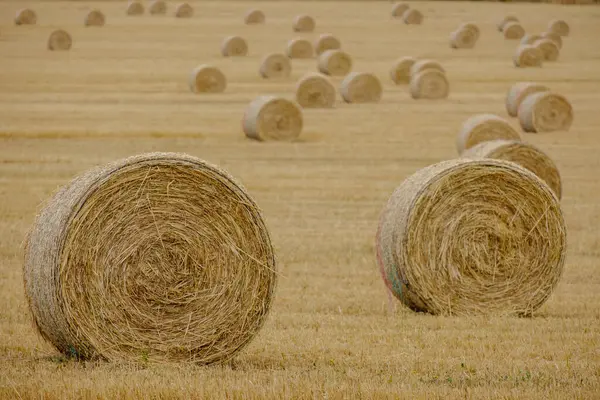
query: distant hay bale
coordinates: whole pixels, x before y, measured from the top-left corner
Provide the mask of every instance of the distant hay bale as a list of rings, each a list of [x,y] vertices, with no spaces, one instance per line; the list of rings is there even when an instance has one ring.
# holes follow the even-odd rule
[[[25,8],[27,9],[22,9],[17,12],[15,18],[15,24],[18,25],[35,25],[37,22],[37,14],[31,9]]]
[[[129,16],[136,16],[143,15],[144,13],[144,7],[140,2],[136,1],[130,1],[127,6],[126,13]]]
[[[401,84],[408,84],[410,81],[410,72],[412,67],[415,63],[417,59],[407,56],[409,57],[403,57],[395,61],[390,71],[390,76],[393,82],[398,85]]]
[[[533,45],[540,50],[543,56],[543,60],[552,62],[557,60],[560,52],[559,48],[555,42],[550,39],[541,39],[536,41]]]
[[[64,30],[60,29],[52,32],[49,37],[47,47],[50,50],[57,51],[66,50],[70,50],[72,46],[72,39],[70,34]]]
[[[512,15],[508,15],[498,22],[497,27],[497,28],[499,32],[503,32],[505,25],[512,22],[518,23],[519,22],[518,18]]]
[[[474,47],[480,35],[479,28],[475,24],[471,23],[462,24],[458,29],[451,33],[450,40],[450,47],[458,49],[470,49]]]
[[[314,57],[314,51],[313,46],[310,41],[305,39],[297,38],[288,42],[286,51],[288,58],[299,59],[306,59]]]
[[[518,40],[522,39],[525,34],[525,30],[524,29],[519,23],[515,22],[509,22],[504,26],[503,30],[504,38],[508,40]]]
[[[445,74],[445,70],[439,62],[434,60],[426,59],[421,60],[417,60],[411,67],[410,71],[410,75],[413,76],[425,70],[431,69],[439,71]]]
[[[518,116],[521,126],[525,132],[533,132],[537,133],[559,131],[568,131],[572,124],[574,118],[572,105],[564,96],[548,91],[544,91],[531,94],[524,99],[519,107]]]
[[[477,114],[467,119],[463,124],[457,136],[456,147],[459,154],[481,143],[489,141],[498,140],[522,141],[520,133],[509,124],[505,119],[493,114]]]
[[[326,33],[319,36],[315,42],[315,54],[319,55],[328,50],[334,50],[341,49],[341,43],[339,39],[332,35]]]
[[[227,36],[223,41],[221,47],[221,52],[224,57],[242,57],[248,55],[248,47],[247,43],[245,39],[239,36]]]
[[[557,34],[561,36],[568,36],[570,33],[570,28],[568,24],[563,20],[553,20],[549,22],[548,26],[547,31],[550,32]]]
[[[120,160],[84,173],[56,192],[38,216],[26,240],[23,276],[26,296],[38,331],[64,355],[81,359],[100,359],[128,363],[167,363],[176,362],[210,364],[229,360],[252,340],[263,325],[271,304],[277,278],[275,258],[268,230],[258,206],[242,186],[224,170],[189,155],[174,153],[148,153]]]
[[[383,89],[380,81],[373,73],[354,72],[347,75],[342,82],[340,88],[340,92],[345,102],[350,103],[376,103],[381,100]]]
[[[567,249],[566,226],[559,201],[550,188],[536,175],[515,163],[493,159],[455,159],[435,164],[418,171],[408,178],[394,191],[382,212],[376,238],[377,258],[385,285],[404,305],[413,310],[438,315],[530,315],[544,304],[558,284],[563,272]]]
[[[533,34],[525,34],[521,39],[520,44],[525,45],[531,45],[538,40],[542,38],[542,36],[541,35]]]
[[[562,187],[560,174],[558,168],[550,157],[538,148],[530,144],[519,141],[501,140],[494,140],[480,143],[462,153],[462,157],[475,159],[480,158],[491,158],[509,161],[517,164],[532,172],[544,181],[553,191],[560,200],[562,193]]]
[[[521,68],[532,67],[541,67],[543,62],[544,56],[541,50],[537,47],[533,45],[521,45],[517,47],[515,54],[513,58],[514,65]]]
[[[294,18],[293,25],[293,30],[296,32],[313,32],[316,26],[315,20],[311,16],[307,15],[299,15]]]
[[[165,1],[161,0],[154,0],[150,3],[149,8],[149,13],[152,15],[162,15],[166,14],[167,10],[167,6]]]
[[[523,100],[530,95],[537,92],[545,91],[549,91],[550,89],[544,85],[539,84],[530,82],[518,82],[511,86],[507,94],[505,103],[508,114],[513,117],[517,117],[519,107]]]
[[[190,75],[189,82],[190,90],[195,93],[222,93],[225,89],[227,84],[225,75],[217,68],[209,65],[200,65],[194,69]]]
[[[177,18],[189,18],[193,17],[194,11],[193,7],[190,4],[186,3],[181,3],[176,7],[175,16]]]
[[[297,139],[301,132],[303,127],[303,117],[302,110],[298,104],[284,98],[273,96],[260,96],[250,103],[243,117],[243,129],[245,134],[250,138],[262,141],[272,140],[283,141],[292,141]]]
[[[423,20],[423,14],[419,11],[415,9],[408,9],[403,13],[402,18],[405,24],[418,25],[422,24]]]
[[[349,54],[341,50],[327,50],[318,57],[318,68],[321,73],[332,76],[345,76],[351,71],[353,64],[352,59]]]
[[[562,49],[563,42],[561,36],[553,32],[544,32],[540,35],[544,38],[552,40],[558,46],[559,50]]]
[[[435,69],[425,69],[413,76],[412,74],[409,87],[411,95],[413,99],[429,99],[431,100],[447,98],[449,94],[449,83],[445,74]]]
[[[270,79],[273,78],[285,78],[290,76],[291,72],[291,64],[289,60],[285,55],[277,53],[273,53],[264,57],[261,63],[259,71],[260,75],[264,78]]]
[[[92,26],[101,27],[105,25],[105,21],[106,19],[104,15],[101,11],[97,10],[91,10],[86,16],[84,20],[84,25],[87,26]]]
[[[334,106],[336,98],[336,89],[326,76],[318,73],[308,73],[297,82],[296,89],[296,101],[302,108],[331,108]]]
[[[245,24],[249,25],[260,24],[264,24],[266,19],[265,15],[261,10],[255,9],[250,9],[246,14],[244,18],[244,20]]]
[[[402,17],[405,12],[410,8],[408,4],[406,3],[397,3],[393,5],[391,15],[396,18]]]

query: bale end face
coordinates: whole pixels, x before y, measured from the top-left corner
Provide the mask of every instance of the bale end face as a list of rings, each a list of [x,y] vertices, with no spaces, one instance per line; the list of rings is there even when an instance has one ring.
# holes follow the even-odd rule
[[[239,36],[229,36],[224,39],[221,48],[221,54],[225,57],[242,57],[247,56],[248,52],[248,47],[247,43],[245,39]]]
[[[15,20],[15,24],[18,25],[35,25],[37,22],[37,15],[34,10],[28,9],[21,9],[16,13]]]
[[[72,39],[69,33],[63,30],[56,30],[51,33],[49,37],[47,46],[49,50],[56,51],[63,51],[70,50],[72,46]]]
[[[411,76],[410,85],[410,92],[413,99],[419,99],[438,100],[447,98],[449,94],[449,83],[445,73],[439,71],[434,69],[425,69],[415,75]]]
[[[144,7],[141,2],[135,1],[131,1],[133,2],[129,2],[126,10],[126,14],[129,16],[136,16],[143,15],[144,13]]]
[[[287,99],[274,96],[260,96],[250,103],[243,117],[243,129],[246,136],[252,139],[263,141],[275,140],[276,141],[293,141],[297,139],[301,132],[303,127],[303,117],[302,110],[298,104]]]
[[[403,57],[395,62],[390,71],[390,76],[393,82],[397,85],[404,84],[408,84],[410,81],[410,72],[412,67],[415,63],[416,59],[412,57]]]
[[[201,65],[193,70],[190,75],[189,82],[190,89],[194,93],[223,93],[227,84],[225,75],[217,68],[209,65]]]
[[[511,87],[507,93],[506,101],[505,101],[508,114],[513,117],[517,117],[519,107],[521,103],[525,98],[531,94],[542,91],[549,91],[550,89],[543,85],[535,83],[529,82],[518,82],[511,86]]]
[[[402,18],[405,24],[412,25],[418,25],[422,24],[424,18],[422,13],[418,10],[414,9],[407,9],[403,14]]]
[[[534,42],[533,46],[540,50],[543,56],[543,60],[553,62],[558,60],[560,51],[559,48],[555,42],[549,39],[541,39]]]
[[[508,15],[498,22],[497,27],[497,28],[499,32],[503,32],[505,25],[511,22],[515,22],[517,23],[519,22],[518,18],[512,15]]]
[[[150,3],[149,7],[149,11],[151,15],[162,15],[166,14],[167,10],[167,6],[165,1],[161,0],[155,0]]]
[[[314,57],[314,51],[313,46],[309,40],[297,38],[292,40],[288,42],[286,52],[287,56],[292,59],[308,59]]]
[[[247,12],[244,18],[244,20],[245,24],[249,25],[264,24],[266,20],[265,14],[260,10],[254,9],[252,9]]]
[[[542,91],[530,95],[523,100],[518,109],[518,116],[521,126],[525,132],[541,133],[545,132],[564,131],[568,131],[572,125],[574,117],[573,108],[569,101],[562,95],[548,91]]]
[[[406,11],[410,8],[408,4],[406,3],[397,3],[393,5],[391,13],[392,17],[397,18],[401,18]]]
[[[351,72],[353,64],[352,59],[349,54],[341,50],[327,50],[320,55],[318,59],[318,68],[321,73],[331,76],[344,76]]]
[[[84,21],[84,25],[90,27],[101,27],[105,25],[106,20],[105,16],[101,11],[97,10],[92,10],[87,14],[85,19]]]
[[[510,40],[521,40],[525,34],[525,30],[519,23],[515,22],[508,22],[503,28],[503,34],[505,39]]]
[[[307,15],[299,15],[294,18],[293,27],[293,32],[313,32],[316,26],[316,22],[311,16]]]
[[[330,108],[334,107],[336,96],[336,89],[326,76],[318,73],[310,73],[300,79],[296,86],[296,101],[302,108]]]
[[[263,59],[260,66],[259,73],[262,78],[269,79],[286,78],[291,75],[291,64],[289,60],[285,55],[277,53],[266,55]]]
[[[457,136],[456,147],[459,154],[461,154],[467,150],[481,143],[500,139],[504,140],[521,141],[522,139],[520,133],[515,129],[505,119],[493,114],[478,114],[471,117],[464,122]]]
[[[536,67],[541,67],[543,63],[544,56],[542,52],[538,47],[531,45],[520,45],[517,49],[515,54],[513,58],[514,65],[519,68]]]
[[[369,73],[363,73],[355,72],[347,75],[341,83],[340,92],[345,102],[350,103],[376,103],[380,101],[382,96],[383,90],[380,80],[373,74]]]
[[[341,49],[341,44],[340,40],[336,37],[330,34],[321,34],[317,39],[314,46],[316,55],[319,55],[328,50],[334,50]]]
[[[563,20],[553,20],[549,22],[547,30],[560,36],[569,36],[570,32],[570,28],[567,22]]]
[[[175,13],[175,17],[178,18],[192,18],[194,14],[194,10],[192,6],[190,4],[186,3],[182,3],[177,6]]]

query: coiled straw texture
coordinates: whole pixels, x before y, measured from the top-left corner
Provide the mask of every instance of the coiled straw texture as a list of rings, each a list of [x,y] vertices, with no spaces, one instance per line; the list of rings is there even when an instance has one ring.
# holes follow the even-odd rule
[[[299,105],[304,108],[331,108],[334,106],[336,98],[336,89],[326,76],[318,73],[308,73],[297,82],[296,89],[296,100]]]
[[[517,117],[519,107],[521,103],[525,98],[531,94],[542,91],[549,91],[549,88],[543,85],[531,82],[518,82],[511,86],[507,94],[506,101],[506,108],[509,115],[513,117]]]
[[[296,59],[306,59],[314,57],[314,51],[312,43],[305,39],[297,38],[289,41],[286,49],[286,53],[289,58]]]
[[[226,89],[227,81],[225,76],[218,68],[208,65],[200,65],[191,72],[189,79],[189,86],[191,91],[195,93],[221,93]]]
[[[221,47],[221,54],[225,57],[242,57],[248,55],[248,47],[247,43],[245,39],[239,36],[227,36],[223,41]]]
[[[60,29],[52,32],[49,37],[48,41],[47,46],[49,50],[57,51],[64,50],[70,50],[72,46],[72,39],[69,33],[64,30]]]
[[[335,50],[341,48],[341,44],[340,40],[336,37],[330,34],[321,34],[317,39],[314,46],[316,55],[319,55],[328,50]]]
[[[290,76],[291,72],[291,64],[288,58],[282,54],[277,53],[273,53],[264,57],[262,61],[260,66],[259,71],[260,76],[267,79],[280,78],[285,78]]]
[[[429,99],[431,100],[447,98],[449,94],[449,83],[445,74],[444,73],[434,69],[426,69],[411,77],[409,88],[412,99]]]
[[[518,116],[521,126],[525,132],[535,132],[537,133],[559,131],[568,131],[572,125],[574,117],[573,108],[569,101],[562,95],[547,91],[532,94],[525,98],[519,107]]]
[[[376,103],[381,100],[383,89],[380,81],[374,74],[361,72],[354,72],[347,75],[342,82],[340,88],[340,92],[345,102],[350,103]]]
[[[516,50],[515,54],[513,58],[514,65],[521,68],[532,67],[541,67],[543,62],[544,56],[541,50],[537,47],[533,45],[520,45]]]
[[[303,116],[301,107],[296,103],[287,99],[275,96],[260,96],[253,100],[249,105],[244,115],[242,123],[243,129],[247,137],[261,141],[273,140],[284,141],[292,141],[297,139],[301,132],[303,127]]]
[[[317,62],[319,71],[324,74],[332,76],[345,76],[351,71],[353,64],[351,56],[347,53],[341,50],[327,50],[319,56]]]

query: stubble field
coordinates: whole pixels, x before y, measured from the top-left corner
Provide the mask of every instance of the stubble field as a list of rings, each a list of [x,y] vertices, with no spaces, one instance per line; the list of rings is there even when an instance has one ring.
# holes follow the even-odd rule
[[[413,2],[426,16],[422,26],[409,26],[390,18],[390,2],[193,2],[195,16],[188,20],[174,19],[172,2],[167,16],[125,17],[125,2],[1,1],[0,14],[0,398],[428,398],[522,398],[533,399],[600,398],[600,129],[600,8],[501,3]],[[241,181],[262,208],[276,248],[280,277],[271,315],[256,339],[232,363],[212,367],[121,365],[65,360],[35,334],[29,316],[22,283],[22,244],[40,204],[58,187],[94,165],[147,151],[182,151],[220,165]],[[562,204],[568,228],[569,247],[565,272],[555,293],[533,318],[453,318],[416,314],[389,300],[376,264],[374,241],[380,211],[396,186],[419,168],[456,156],[455,136],[463,121],[475,113],[494,113],[507,118],[503,99],[512,82],[537,81],[566,96],[574,105],[575,121],[570,132],[526,135],[526,139],[544,149],[559,166],[564,184]],[[240,120],[248,103],[259,94],[276,94],[292,98],[295,83],[304,73],[316,70],[316,60],[294,60],[291,78],[274,82],[258,77],[259,60],[268,52],[284,52],[287,41],[298,36],[313,39],[325,31],[337,35],[354,59],[354,70],[376,73],[385,85],[380,104],[350,106],[339,99],[334,110],[305,110],[305,129],[296,143],[260,143],[244,138]],[[519,69],[511,64],[516,42],[503,40],[494,23],[507,12],[517,15],[529,32],[542,32],[551,18],[565,18],[573,28],[556,63],[546,63],[543,68]],[[452,92],[444,101],[412,101],[405,86],[393,86],[387,72],[396,58],[408,56],[438,59],[446,68]],[[224,94],[194,95],[187,89],[188,72],[203,62],[220,67],[229,80]],[[456,51],[447,46],[450,32],[466,21],[477,21],[483,34],[475,49]],[[219,56],[222,38],[234,34],[246,37],[251,52],[247,58],[229,59]],[[71,52],[46,51],[46,39],[53,28],[67,29],[75,40]],[[309,35],[291,32],[292,18],[302,12],[316,17],[317,30]],[[15,12],[25,5],[38,11],[38,25],[17,27],[11,22]],[[104,28],[84,28],[82,19],[89,8],[100,8],[107,16]],[[251,7],[262,8],[268,18],[264,26],[244,26],[243,15]]]

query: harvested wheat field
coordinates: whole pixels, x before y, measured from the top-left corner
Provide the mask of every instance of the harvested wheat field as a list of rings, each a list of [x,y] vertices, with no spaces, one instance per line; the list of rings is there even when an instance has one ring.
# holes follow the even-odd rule
[[[127,1],[12,1],[0,1],[0,278],[0,398],[30,399],[119,398],[279,398],[535,399],[600,399],[600,107],[600,7],[534,3],[407,2],[423,14],[422,24],[407,24],[392,15],[390,2],[352,1],[261,2],[241,1],[189,2],[195,11],[190,18],[175,18],[176,2],[168,2],[166,15],[126,16]],[[278,276],[270,308],[259,310],[267,318],[246,347],[232,349],[222,364],[158,363],[134,347],[107,360],[69,358],[40,337],[33,324],[24,283],[24,246],[37,214],[56,191],[90,169],[149,152],[185,153],[228,172],[259,208],[275,255],[276,269],[254,260]],[[389,292],[379,270],[375,240],[382,211],[395,190],[408,177],[430,165],[458,158],[454,143],[464,121],[477,114],[493,114],[505,119],[528,142],[550,157],[560,172],[563,193],[559,204],[548,189],[540,189],[556,216],[565,215],[567,251],[561,277],[547,300],[526,316],[428,314],[412,311]],[[352,60],[351,72],[371,73],[382,83],[381,99],[372,103],[346,103],[339,92],[344,76],[328,76],[337,92],[333,108],[302,108],[302,131],[294,140],[253,140],[245,135],[241,121],[251,102],[263,95],[295,101],[297,82],[308,73],[318,72],[317,58],[290,58],[291,73],[276,79],[261,79],[260,62],[268,54],[285,54],[287,43],[296,38],[314,42],[322,33],[335,34]],[[567,131],[524,133],[517,118],[506,113],[506,94],[516,82],[533,82],[565,97],[572,106],[573,119]],[[496,26],[507,14],[516,16],[527,34],[543,35],[552,20],[563,19],[569,26],[557,61],[534,68],[514,68],[513,59],[519,40],[506,40]],[[413,100],[408,85],[396,85],[389,76],[395,62],[402,57],[436,60],[443,66],[449,86],[448,98]],[[157,318],[152,320],[158,332],[103,334],[102,325],[95,322],[92,345],[127,346],[119,337],[148,338],[158,347],[170,343]],[[195,93],[189,89],[190,70],[207,64],[221,71],[227,83],[224,91]],[[476,47],[459,52],[448,45],[448,34],[467,21],[476,23],[481,33]],[[166,260],[160,276],[147,271],[149,298],[156,298],[174,278],[166,265],[183,274],[172,260]],[[221,42],[228,36],[242,36],[249,46],[246,57],[222,57]],[[67,30],[74,40],[69,52],[48,51],[47,38],[55,29]],[[119,233],[136,230],[126,224],[120,232],[97,247],[109,259],[129,247]],[[164,325],[193,328],[202,317],[189,311]],[[315,21],[314,32],[294,32],[293,22],[296,15],[310,15]],[[102,28],[84,26],[85,15],[95,8],[107,17]],[[36,13],[36,24],[15,24],[15,14],[25,6]],[[249,9],[259,9],[265,14],[265,24],[244,24]],[[233,308],[241,315],[245,313],[243,297],[231,304],[216,304],[210,311]],[[100,306],[92,300],[79,310],[86,319]],[[268,118],[274,129],[288,129],[277,114]],[[162,216],[151,209],[143,211],[147,222]],[[38,312],[52,324],[51,313],[38,303]],[[138,217],[115,204],[113,208],[128,218]],[[231,344],[226,332],[210,331],[221,340]],[[141,196],[131,181],[126,195]],[[527,179],[539,186],[543,182],[527,172]],[[187,359],[184,347],[172,359]],[[221,244],[213,235],[210,245],[212,251]],[[209,253],[198,244],[192,254]],[[228,259],[213,252],[209,261]],[[47,286],[48,296],[64,296]],[[81,231],[82,243],[94,242]],[[162,250],[150,247],[150,259]],[[90,260],[95,253],[73,255]],[[178,235],[177,218],[169,225]],[[545,229],[536,227],[538,243]],[[112,269],[113,280],[119,281],[118,269]],[[103,283],[97,275],[94,283],[101,290]],[[491,186],[498,203],[503,197]],[[128,319],[119,321],[125,331]]]

